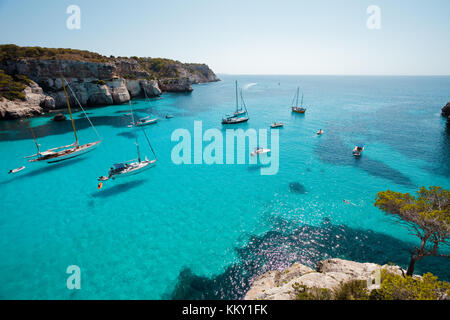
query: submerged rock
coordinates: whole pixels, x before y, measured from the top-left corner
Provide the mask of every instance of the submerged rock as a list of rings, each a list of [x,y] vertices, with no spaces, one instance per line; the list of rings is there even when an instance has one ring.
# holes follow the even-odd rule
[[[292,193],[303,194],[307,194],[306,189],[303,185],[298,182],[291,182],[289,185],[290,190]]]
[[[64,114],[60,113],[59,113],[53,117],[52,120],[56,122],[63,121],[67,120],[66,119],[66,116]]]

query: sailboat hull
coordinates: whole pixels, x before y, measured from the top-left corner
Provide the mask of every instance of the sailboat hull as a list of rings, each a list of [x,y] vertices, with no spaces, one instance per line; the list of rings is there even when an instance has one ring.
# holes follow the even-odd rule
[[[83,155],[95,149],[99,145],[101,141],[93,142],[78,146],[68,149],[57,152],[50,153],[28,161],[31,162],[46,162],[50,164],[60,162],[78,157]]]
[[[292,111],[296,113],[303,114],[306,112],[306,109],[302,108],[292,107]]]
[[[224,119],[222,120],[222,124],[236,124],[246,122],[250,119],[247,117],[232,117],[234,118],[230,118]]]
[[[112,174],[111,179],[125,178],[142,172],[155,166],[156,164],[156,160],[144,160],[146,161],[136,162],[129,165],[129,169],[125,171],[123,171],[117,174]]]

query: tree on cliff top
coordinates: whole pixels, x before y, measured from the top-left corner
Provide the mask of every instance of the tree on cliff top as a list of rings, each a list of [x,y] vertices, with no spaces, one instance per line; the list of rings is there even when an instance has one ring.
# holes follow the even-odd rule
[[[427,256],[438,256],[450,258],[450,255],[441,254],[437,251],[440,245],[449,246],[450,226],[450,191],[437,187],[433,186],[428,189],[423,186],[417,193],[417,198],[407,193],[401,193],[388,190],[377,194],[375,205],[377,207],[386,213],[395,217],[399,223],[406,227],[412,234],[417,236],[421,240],[420,247],[415,247],[411,252],[411,260],[406,274],[410,276],[413,274],[415,262]]]

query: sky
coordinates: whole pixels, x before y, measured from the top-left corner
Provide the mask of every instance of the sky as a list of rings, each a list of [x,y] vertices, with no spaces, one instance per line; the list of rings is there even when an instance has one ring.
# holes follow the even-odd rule
[[[353,75],[450,75],[450,0],[274,0],[270,1],[262,0],[103,0],[0,0],[0,44],[11,43],[24,46],[61,47],[94,51],[105,55],[126,56],[164,57],[186,62],[207,63],[216,73],[239,74],[324,74]],[[67,28],[66,22],[70,15],[65,12],[70,5],[78,5],[81,11],[80,29],[71,30]],[[366,12],[372,4],[380,9],[380,29],[367,28],[367,20],[373,15]]]

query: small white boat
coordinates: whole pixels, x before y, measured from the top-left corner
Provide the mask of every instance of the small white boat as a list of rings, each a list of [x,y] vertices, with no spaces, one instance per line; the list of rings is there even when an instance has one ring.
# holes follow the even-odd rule
[[[271,127],[272,128],[276,128],[285,126],[284,125],[284,123],[278,123],[276,122],[272,124]]]
[[[352,154],[356,157],[359,157],[364,149],[364,147],[360,146],[355,146],[355,147],[352,152],[354,153]]]
[[[255,156],[263,154],[265,154],[271,151],[270,149],[262,148],[257,147],[257,148],[254,149],[256,150],[251,153],[251,156]]]
[[[21,167],[14,169],[11,170],[7,173],[12,174],[17,173],[25,169],[26,168],[25,166],[21,166]]]
[[[152,124],[156,124],[158,120],[159,119],[155,118],[145,117],[147,118],[142,118],[136,121],[136,126],[144,126]]]
[[[317,133],[317,135],[322,135],[324,132],[321,128]]]

